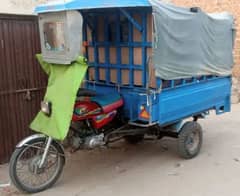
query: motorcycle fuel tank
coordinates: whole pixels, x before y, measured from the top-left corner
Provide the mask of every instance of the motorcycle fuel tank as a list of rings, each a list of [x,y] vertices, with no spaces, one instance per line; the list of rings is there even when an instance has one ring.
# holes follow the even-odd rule
[[[92,123],[93,127],[97,129],[101,128],[105,125],[112,121],[116,115],[117,113],[117,111],[115,110],[113,111],[112,111],[108,113],[104,113],[93,117],[92,119]]]
[[[73,121],[77,121],[91,118],[102,113],[102,110],[100,106],[93,102],[87,101],[78,101],[80,102],[76,102],[74,108],[72,119]]]
[[[113,120],[117,113],[117,110],[109,111],[111,112],[104,113],[101,107],[95,103],[94,102],[86,101],[78,101],[80,102],[76,102],[75,105],[72,120],[74,122],[87,119],[91,119],[92,126],[96,129],[102,128],[103,126],[107,124]]]

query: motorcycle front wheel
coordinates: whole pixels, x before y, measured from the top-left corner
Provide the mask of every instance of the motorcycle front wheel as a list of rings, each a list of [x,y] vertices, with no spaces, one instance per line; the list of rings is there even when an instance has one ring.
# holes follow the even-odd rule
[[[30,193],[34,193],[39,192],[51,187],[58,179],[62,172],[64,164],[64,158],[61,152],[60,146],[54,141],[51,142],[48,153],[45,160],[44,164],[40,167],[39,167],[43,154],[47,142],[47,138],[37,138],[32,140],[20,148],[16,148],[11,157],[9,168],[9,172],[12,183],[20,190],[24,192]]]

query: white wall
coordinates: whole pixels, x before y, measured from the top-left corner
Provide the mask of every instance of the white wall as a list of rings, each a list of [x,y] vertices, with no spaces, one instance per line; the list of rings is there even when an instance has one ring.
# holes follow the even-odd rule
[[[36,5],[44,3],[48,1],[49,0],[0,0],[0,13],[4,13],[19,14],[25,14],[29,15],[30,14],[34,14],[34,9]]]

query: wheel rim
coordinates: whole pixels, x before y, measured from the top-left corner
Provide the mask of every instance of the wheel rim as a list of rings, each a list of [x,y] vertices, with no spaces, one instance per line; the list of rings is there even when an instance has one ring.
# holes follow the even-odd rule
[[[19,155],[16,162],[16,177],[21,184],[26,187],[33,189],[38,189],[43,187],[47,185],[55,178],[58,173],[58,172],[60,165],[60,156],[56,148],[52,145],[50,146],[48,156],[47,154],[46,160],[42,168],[39,168],[39,164],[44,150],[45,142],[43,141],[41,142],[35,143],[24,148],[22,152]]]
[[[198,148],[200,143],[200,135],[198,131],[193,131],[191,134],[190,133],[186,139],[186,147],[188,150],[190,154],[194,154]]]

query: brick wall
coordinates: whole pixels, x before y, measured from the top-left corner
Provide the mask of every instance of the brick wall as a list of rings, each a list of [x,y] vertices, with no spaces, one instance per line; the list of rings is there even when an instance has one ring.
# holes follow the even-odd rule
[[[235,77],[233,80],[233,86],[232,93],[233,91],[232,98],[232,102],[235,103],[239,102],[240,98],[240,0],[172,0],[171,2],[175,4],[175,5],[187,7],[199,7],[204,11],[209,13],[216,12],[221,12],[226,11],[234,15],[235,17],[235,27],[237,31],[235,42],[234,53],[233,51],[234,56],[234,60],[235,64],[233,70],[233,76]]]

